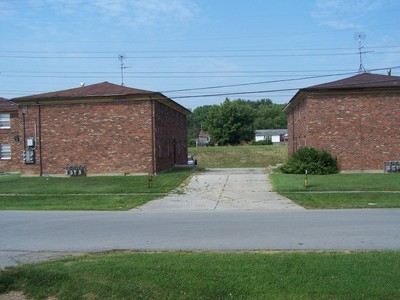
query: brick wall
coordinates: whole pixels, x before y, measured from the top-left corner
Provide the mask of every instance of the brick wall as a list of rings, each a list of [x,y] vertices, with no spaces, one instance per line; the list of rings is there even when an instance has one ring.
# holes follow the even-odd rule
[[[400,106],[400,94],[393,92],[380,92],[368,91],[362,92],[325,94],[319,93],[308,95],[307,100],[300,103],[298,114],[307,116],[303,119],[298,117],[295,106],[289,113],[289,138],[291,142],[289,153],[293,153],[297,146],[309,146],[326,150],[338,159],[340,171],[350,171],[383,170],[384,161],[391,160],[400,160]],[[298,139],[297,144],[294,142]]]
[[[88,175],[106,174],[143,173],[159,172],[171,169],[176,164],[187,164],[187,138],[186,115],[158,101],[144,100],[135,100],[115,103],[105,102],[70,104],[33,105],[20,108],[20,132],[25,132],[25,139],[37,136],[36,155],[36,163],[31,165],[22,165],[21,173],[25,175],[54,175],[64,174],[66,165],[85,165]]]
[[[162,103],[156,102],[155,111],[155,121],[157,130],[155,135],[156,139],[156,153],[157,171],[166,170],[170,169],[175,165],[182,165],[187,164],[187,124],[186,115]]]
[[[307,109],[308,111],[307,104],[307,99],[305,98],[300,101],[288,114],[288,139],[289,155],[290,155],[297,151],[299,148],[307,146]]]
[[[152,138],[151,105],[150,101],[130,101],[132,102],[76,104],[29,106],[25,126],[26,137],[33,134],[35,121],[38,127],[37,134],[39,140],[36,152],[37,163],[33,165],[24,165],[23,174],[40,174],[40,167],[42,175],[51,174],[64,174],[65,167],[69,165],[86,165],[88,175],[101,174],[147,173],[152,171]]]

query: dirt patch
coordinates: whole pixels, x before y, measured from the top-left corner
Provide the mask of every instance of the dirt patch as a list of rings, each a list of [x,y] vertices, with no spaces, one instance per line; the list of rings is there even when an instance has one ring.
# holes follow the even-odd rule
[[[22,292],[15,291],[11,291],[11,292],[4,294],[0,294],[0,300],[28,300],[31,298],[27,298]],[[45,299],[48,300],[57,300],[57,298],[53,297],[49,297]]]
[[[0,294],[0,300],[27,300],[29,299],[25,297],[22,292],[15,292],[13,291],[6,294]]]

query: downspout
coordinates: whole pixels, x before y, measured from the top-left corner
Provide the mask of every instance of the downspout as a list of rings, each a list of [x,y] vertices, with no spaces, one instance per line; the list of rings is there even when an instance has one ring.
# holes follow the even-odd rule
[[[26,107],[24,108],[23,109],[22,114],[23,130],[23,150],[27,149],[26,148],[26,113],[24,111],[25,108],[27,111],[27,107]]]
[[[39,152],[39,156],[40,164],[39,162],[40,172],[40,176],[43,176],[43,171],[42,154],[41,136],[41,106],[39,103],[38,108],[38,136]]]
[[[156,172],[155,159],[156,152],[155,154],[155,134],[154,123],[155,125],[154,116],[154,101],[150,96],[151,114],[151,136],[152,140],[151,144],[152,150],[151,148],[152,154],[151,160],[152,168],[152,172],[153,176]]]

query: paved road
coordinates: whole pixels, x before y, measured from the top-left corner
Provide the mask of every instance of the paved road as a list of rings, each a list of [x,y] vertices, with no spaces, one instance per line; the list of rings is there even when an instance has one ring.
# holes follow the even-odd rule
[[[366,209],[364,210],[333,210],[317,211],[301,210],[239,211],[166,211],[92,212],[48,212],[0,211],[0,267],[50,258],[54,256],[121,249],[150,250],[174,250],[178,249],[193,250],[257,250],[261,249],[280,250],[359,250],[400,249],[400,209]]]
[[[272,209],[266,209],[266,205],[260,207],[259,201],[249,201],[245,209],[240,209],[239,199],[248,200],[239,190],[235,192],[227,186],[240,186],[239,178],[250,178],[242,176],[216,176],[217,181],[227,182],[212,205],[205,209],[188,203],[189,199],[198,197],[192,191],[182,195],[184,209],[179,209],[177,194],[168,200],[175,205],[162,208],[160,203],[125,212],[113,212],[21,211],[0,211],[0,268],[28,262],[33,262],[61,256],[113,250],[254,250],[363,250],[400,249],[400,209],[328,210],[305,210],[288,204],[287,199],[276,199],[285,203],[280,209],[271,204]],[[220,202],[228,201],[228,193],[236,205],[226,207]],[[248,195],[263,194],[257,189],[250,189]],[[209,187],[218,186],[210,183]]]

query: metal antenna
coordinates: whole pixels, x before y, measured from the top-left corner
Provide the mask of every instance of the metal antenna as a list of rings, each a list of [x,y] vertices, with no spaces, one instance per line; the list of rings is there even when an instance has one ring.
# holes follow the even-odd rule
[[[120,63],[121,75],[121,86],[124,86],[124,72],[123,72],[127,67],[124,66],[124,59],[126,59],[126,55],[120,54],[118,56],[119,61],[120,59],[121,65]]]
[[[354,39],[358,40],[359,44],[358,51],[360,64],[359,66],[358,73],[365,73],[366,71],[363,65],[362,55],[366,53],[366,51],[363,51],[364,46],[363,48],[361,41],[362,40],[366,38],[366,34],[363,32],[358,32],[354,34]]]

